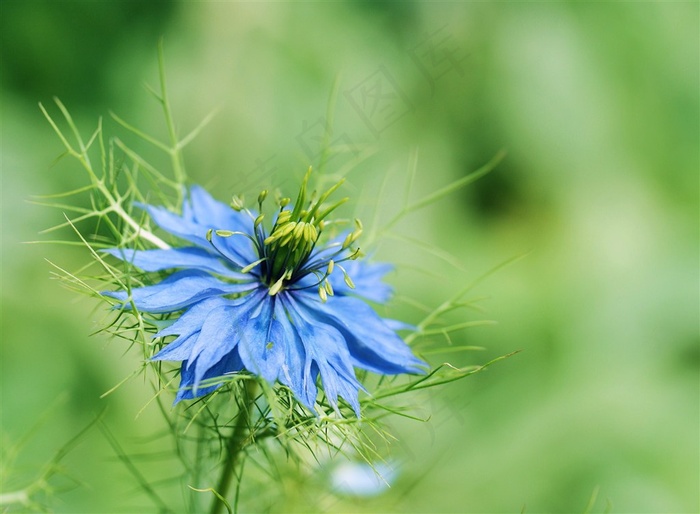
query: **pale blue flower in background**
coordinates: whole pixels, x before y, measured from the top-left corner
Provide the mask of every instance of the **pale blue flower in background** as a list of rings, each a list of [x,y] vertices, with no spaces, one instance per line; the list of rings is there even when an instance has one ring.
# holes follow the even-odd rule
[[[372,466],[364,462],[358,462],[346,461],[336,466],[331,473],[331,481],[332,489],[337,493],[349,496],[366,497],[376,496],[386,491],[391,486],[392,482],[396,479],[397,471],[395,467],[386,463],[378,463]]]
[[[155,337],[178,336],[155,355],[153,360],[182,361],[180,384],[175,402],[200,397],[222,386],[211,379],[246,370],[272,384],[278,382],[288,387],[302,404],[313,410],[317,395],[317,377],[331,405],[337,409],[340,396],[360,415],[358,393],[363,387],[356,377],[354,367],[381,374],[422,373],[426,364],[417,358],[395,331],[411,327],[379,316],[365,300],[381,303],[388,301],[392,289],[380,281],[392,266],[356,260],[360,251],[351,247],[361,232],[361,225],[321,246],[319,239],[326,226],[325,217],[343,201],[329,207],[323,204],[336,185],[315,201],[306,200],[307,173],[295,205],[289,207],[290,199],[282,199],[268,235],[263,224],[263,216],[234,202],[233,207],[213,199],[203,188],[193,186],[183,203],[181,215],[157,206],[141,205],[160,228],[189,243],[189,246],[147,250],[113,248],[106,252],[148,272],[174,271],[156,285],[103,293],[147,313],[181,313],[174,323],[158,332]],[[264,191],[258,199],[260,210],[267,195]]]

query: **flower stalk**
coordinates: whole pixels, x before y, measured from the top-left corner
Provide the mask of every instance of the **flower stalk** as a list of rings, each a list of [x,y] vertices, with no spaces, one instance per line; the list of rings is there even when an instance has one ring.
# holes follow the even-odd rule
[[[225,499],[229,490],[234,476],[234,472],[246,443],[252,437],[251,420],[251,413],[255,402],[257,390],[257,382],[254,380],[246,380],[243,389],[243,396],[241,404],[241,408],[237,417],[237,421],[233,431],[227,442],[226,450],[226,459],[223,466],[216,489],[217,494],[214,499],[210,511],[211,514],[221,514],[227,506]]]

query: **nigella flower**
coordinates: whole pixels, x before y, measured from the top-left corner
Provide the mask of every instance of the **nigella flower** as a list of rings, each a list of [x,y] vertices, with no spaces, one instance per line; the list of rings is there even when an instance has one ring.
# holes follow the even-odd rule
[[[424,365],[395,332],[408,326],[379,316],[364,300],[386,303],[392,290],[380,281],[391,266],[358,261],[359,249],[352,249],[362,230],[358,220],[355,229],[323,245],[319,242],[329,223],[324,219],[347,198],[329,206],[324,203],[342,182],[335,185],[317,199],[307,199],[308,170],[293,207],[288,197],[280,200],[269,235],[263,222],[265,215],[244,208],[236,197],[230,206],[215,200],[201,187],[192,187],[179,215],[159,206],[142,206],[160,228],[189,243],[189,246],[150,250],[112,249],[107,252],[148,272],[175,270],[160,283],[125,291],[103,293],[126,303],[129,299],[140,311],[152,313],[181,313],[171,325],[157,333],[156,337],[178,336],[155,355],[153,360],[182,361],[176,402],[206,395],[222,385],[213,379],[246,370],[273,384],[278,382],[288,387],[302,404],[313,410],[317,395],[318,376],[330,404],[336,408],[340,396],[359,414],[358,391],[364,388],[356,378],[354,367],[382,374],[421,373]],[[260,212],[268,192],[263,191],[257,199]]]

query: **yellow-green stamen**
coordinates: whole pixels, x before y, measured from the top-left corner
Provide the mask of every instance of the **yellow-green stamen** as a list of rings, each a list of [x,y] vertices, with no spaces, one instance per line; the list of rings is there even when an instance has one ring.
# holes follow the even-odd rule
[[[240,263],[242,273],[254,272],[267,287],[269,295],[274,296],[286,289],[294,290],[317,287],[320,299],[325,302],[334,292],[329,277],[337,266],[341,268],[346,284],[351,288],[355,286],[339,263],[360,257],[359,248],[350,248],[362,233],[362,225],[359,220],[355,220],[356,228],[347,235],[343,243],[333,243],[321,254],[311,257],[323,231],[329,224],[324,218],[348,200],[348,197],[329,204],[324,203],[345,181],[341,180],[319,195],[315,191],[308,193],[307,188],[312,169],[309,168],[303,179],[298,195],[291,208],[287,208],[292,202],[289,197],[278,198],[279,210],[269,233],[265,229],[263,221],[268,218],[262,211],[264,202],[268,196],[268,190],[261,191],[257,198],[259,215],[244,209],[242,196],[234,196],[230,204],[235,210],[248,212],[253,222],[254,234],[249,235],[228,230],[210,230],[207,234],[207,240],[219,251],[212,239],[212,232],[221,237],[230,237],[237,234],[244,235],[252,240],[258,253],[258,259],[245,265]],[[316,274],[318,281],[313,284],[300,285],[298,281],[310,274]],[[334,251],[327,250],[335,247]]]

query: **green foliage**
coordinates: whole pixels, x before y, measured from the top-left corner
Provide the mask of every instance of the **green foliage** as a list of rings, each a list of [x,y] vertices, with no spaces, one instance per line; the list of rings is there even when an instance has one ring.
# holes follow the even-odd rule
[[[29,476],[27,472],[18,467],[16,463],[25,446],[29,445],[50,422],[50,418],[60,406],[64,406],[66,400],[65,396],[57,401],[39,420],[16,441],[11,441],[3,434],[0,474],[0,482],[4,485],[0,495],[0,506],[4,512],[15,512],[19,509],[30,511],[49,512],[53,497],[75,488],[85,486],[82,482],[73,476],[70,470],[62,462],[69,453],[100,420],[99,416],[55,451],[52,457],[42,465],[38,471]]]

